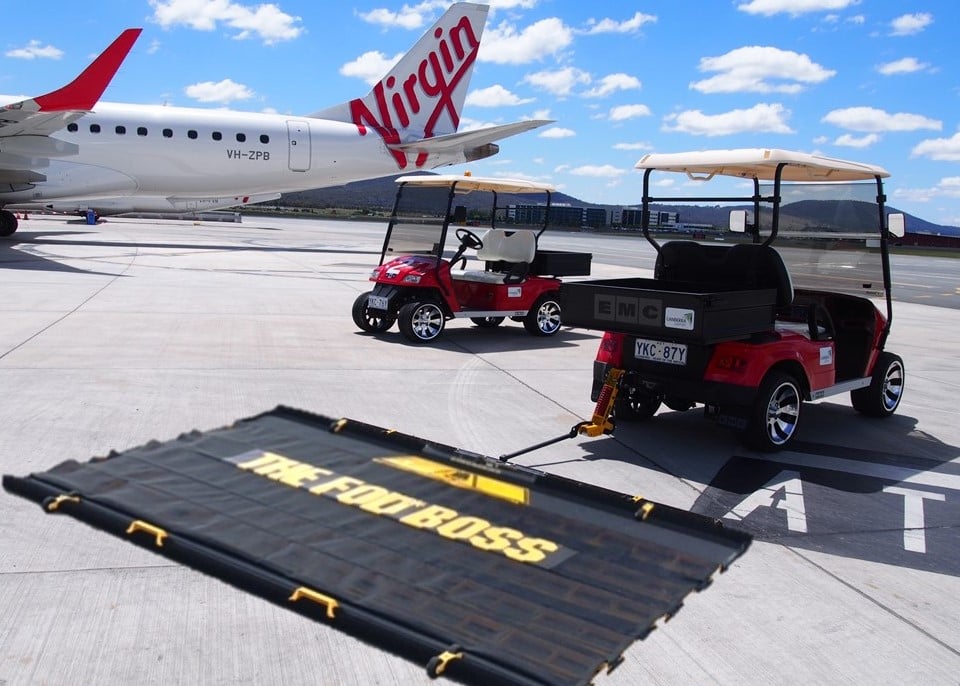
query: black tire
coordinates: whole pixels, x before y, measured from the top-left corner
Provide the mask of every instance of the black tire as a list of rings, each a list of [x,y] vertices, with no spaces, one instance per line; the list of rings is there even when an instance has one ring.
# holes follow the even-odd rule
[[[446,318],[440,305],[433,301],[413,301],[402,306],[399,311],[398,320],[399,329],[404,336],[413,343],[422,344],[428,343],[436,339],[443,331]]]
[[[481,328],[494,328],[500,325],[504,321],[505,317],[475,317],[470,320],[477,326]]]
[[[629,388],[621,388],[614,402],[613,414],[616,419],[628,422],[644,421],[654,416],[660,406],[662,399],[661,395],[637,389]]]
[[[0,237],[8,237],[13,235],[17,230],[19,222],[15,214],[7,210],[0,210]]]
[[[396,320],[395,316],[388,314],[385,316],[376,311],[369,310],[367,306],[367,299],[371,292],[364,292],[354,302],[352,308],[352,317],[354,322],[361,330],[371,333],[379,333],[384,332],[390,329]]]
[[[852,391],[850,395],[853,408],[862,414],[873,417],[885,418],[893,415],[898,407],[905,388],[905,371],[903,360],[897,355],[887,352],[881,352],[876,360],[870,386]]]
[[[686,399],[673,396],[665,396],[663,403],[671,410],[680,412],[689,410],[694,406],[694,402]]]
[[[561,317],[561,311],[556,292],[549,292],[541,295],[534,303],[523,320],[523,325],[529,334],[540,336],[550,336],[556,334],[560,329],[562,324]]]
[[[773,452],[784,449],[794,437],[799,424],[803,397],[800,385],[793,376],[773,369],[766,375],[761,383],[743,435],[744,442],[750,447],[763,452]]]

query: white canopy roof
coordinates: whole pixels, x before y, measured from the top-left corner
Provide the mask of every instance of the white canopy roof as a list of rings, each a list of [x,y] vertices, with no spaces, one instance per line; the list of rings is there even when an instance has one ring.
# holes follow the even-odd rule
[[[784,181],[824,182],[868,180],[890,176],[886,170],[878,166],[830,158],[819,155],[775,149],[735,149],[731,150],[712,150],[677,153],[650,153],[642,157],[635,165],[637,169],[653,169],[686,173],[690,177],[707,179],[715,175],[722,175],[773,181],[777,165],[786,163],[781,176]]]
[[[555,192],[555,187],[549,184],[520,179],[513,179],[451,174],[431,174],[427,175],[403,176],[396,179],[396,183],[408,183],[412,185],[431,187],[447,187],[456,182],[456,191],[473,191],[478,190],[502,193],[534,193]]]

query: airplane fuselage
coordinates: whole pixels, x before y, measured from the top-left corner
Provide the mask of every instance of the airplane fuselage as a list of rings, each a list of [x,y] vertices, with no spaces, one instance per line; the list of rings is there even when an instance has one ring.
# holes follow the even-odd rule
[[[48,165],[37,170],[47,178],[27,188],[1,194],[5,203],[34,203],[134,196],[192,198],[245,195],[268,195],[335,185],[363,178],[373,178],[415,170],[415,155],[408,155],[406,168],[402,168],[376,132],[368,129],[364,136],[355,124],[321,119],[274,114],[107,103],[98,103],[93,113],[85,115],[53,136],[78,148],[78,153],[50,159]],[[444,160],[433,154],[425,168],[460,162],[456,155]]]

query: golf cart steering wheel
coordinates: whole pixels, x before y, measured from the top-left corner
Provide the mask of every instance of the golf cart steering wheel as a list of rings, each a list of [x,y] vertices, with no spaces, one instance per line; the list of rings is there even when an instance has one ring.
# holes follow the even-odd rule
[[[467,228],[458,228],[455,234],[463,247],[471,249],[478,250],[483,247],[483,242],[481,238]]]

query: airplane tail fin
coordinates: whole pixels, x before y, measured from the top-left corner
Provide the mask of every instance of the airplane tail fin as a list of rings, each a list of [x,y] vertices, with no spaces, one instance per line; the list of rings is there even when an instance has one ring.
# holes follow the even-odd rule
[[[489,8],[486,4],[456,3],[427,31],[413,47],[373,88],[366,96],[314,113],[309,116],[356,124],[361,135],[366,135],[369,127],[381,136],[388,146],[456,132]]]

